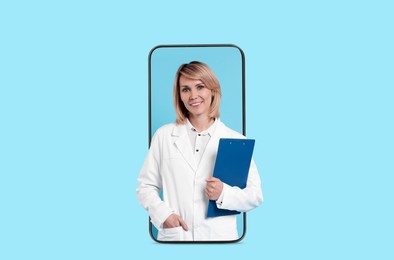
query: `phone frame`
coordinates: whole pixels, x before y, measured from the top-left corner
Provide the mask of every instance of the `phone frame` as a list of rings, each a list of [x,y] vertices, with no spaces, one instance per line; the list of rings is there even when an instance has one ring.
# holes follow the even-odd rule
[[[149,149],[152,136],[151,129],[152,131],[151,112],[152,112],[151,105],[151,61],[152,55],[154,51],[160,48],[177,48],[208,47],[232,47],[237,49],[240,51],[242,64],[242,134],[246,136],[246,109],[245,86],[245,57],[244,53],[242,49],[236,45],[232,44],[169,44],[167,45],[158,45],[152,48],[148,56],[148,147]],[[223,243],[234,243],[239,242],[245,237],[247,228],[246,222],[247,220],[246,216],[246,212],[243,212],[243,233],[238,239],[234,240],[213,241],[209,240],[205,241],[161,241],[154,237],[153,232],[153,226],[150,217],[148,218],[149,228],[149,233],[151,238],[156,242],[165,244],[170,243],[185,244],[204,243],[202,244]]]

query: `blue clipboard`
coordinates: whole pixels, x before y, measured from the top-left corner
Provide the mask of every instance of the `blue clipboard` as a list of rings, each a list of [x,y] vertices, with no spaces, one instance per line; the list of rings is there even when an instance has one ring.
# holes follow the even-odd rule
[[[219,142],[218,150],[214,170],[213,176],[219,179],[230,186],[236,186],[242,189],[246,187],[247,180],[254,147],[255,141],[254,139],[243,139],[221,138]],[[232,210],[220,209],[216,206],[216,201],[209,200],[208,206],[207,217],[214,217],[238,214],[241,212]]]

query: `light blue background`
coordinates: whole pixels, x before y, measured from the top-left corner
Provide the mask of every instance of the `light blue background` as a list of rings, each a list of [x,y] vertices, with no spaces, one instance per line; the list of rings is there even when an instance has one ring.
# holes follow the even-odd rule
[[[197,1],[140,1],[2,1],[0,5],[0,220],[0,259],[134,259],[140,255],[148,258],[229,259],[381,259],[393,259],[393,218],[394,129],[393,124],[394,51],[393,28],[394,21],[392,1],[301,1]],[[148,235],[147,213],[138,205],[135,195],[136,179],[147,149],[147,58],[149,50],[156,45],[174,43],[234,43],[244,50],[246,57],[247,133],[260,141],[254,154],[262,176],[265,203],[248,215],[248,232],[242,243],[227,245],[162,245],[154,243]]]

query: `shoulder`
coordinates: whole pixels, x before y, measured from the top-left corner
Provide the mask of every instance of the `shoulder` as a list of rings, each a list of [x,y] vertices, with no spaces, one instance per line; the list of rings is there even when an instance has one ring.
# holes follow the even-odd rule
[[[220,131],[224,137],[233,138],[246,138],[245,136],[238,132],[225,125],[222,121],[219,121],[218,123],[218,127],[220,130]]]
[[[179,136],[187,134],[185,126],[185,124],[181,124],[171,123],[162,126],[156,130],[156,131],[153,138],[166,138],[175,136]]]
[[[159,136],[163,136],[171,134],[176,126],[178,126],[174,123],[168,123],[170,124],[166,124],[158,128],[155,133],[154,136],[158,137]]]
[[[153,135],[151,140],[150,147],[154,146],[152,147],[162,146],[165,141],[165,140],[169,140],[173,131],[173,130],[176,126],[176,124],[175,123],[171,123],[162,126],[157,129]]]

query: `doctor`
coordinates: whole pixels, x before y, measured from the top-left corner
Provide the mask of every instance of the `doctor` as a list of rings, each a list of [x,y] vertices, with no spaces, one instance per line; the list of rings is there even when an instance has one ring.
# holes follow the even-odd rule
[[[249,211],[261,204],[263,199],[261,188],[260,178],[255,164],[252,159],[247,182],[247,186],[243,189],[232,187],[212,176],[219,142],[219,138],[246,138],[227,127],[219,120],[219,112],[221,97],[221,91],[219,83],[214,73],[206,64],[194,61],[188,64],[181,65],[176,73],[173,91],[177,122],[163,126],[157,130],[151,141],[150,148],[138,177],[137,195],[140,203],[148,212],[153,224],[158,230],[158,240],[167,241],[212,241],[235,240],[239,239],[237,231],[236,215],[225,216],[210,218],[206,217],[209,200],[215,200],[218,208],[241,211]],[[164,192],[161,199],[159,191]]]

